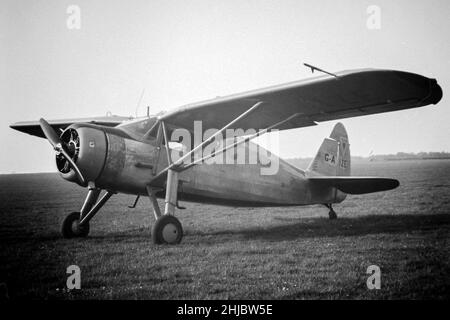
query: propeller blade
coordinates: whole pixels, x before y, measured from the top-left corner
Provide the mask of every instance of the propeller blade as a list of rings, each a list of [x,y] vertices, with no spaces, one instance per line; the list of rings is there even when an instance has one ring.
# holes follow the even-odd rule
[[[42,130],[47,139],[56,151],[62,154],[69,163],[72,168],[75,172],[81,184],[84,185],[87,183],[81,172],[70,156],[66,151],[58,135],[45,119],[41,118],[39,121]]]
[[[65,151],[63,147],[61,146],[60,150],[58,150],[66,159],[69,163],[72,168],[75,172],[81,184],[84,185],[86,184],[86,181],[81,172],[72,159],[69,154]]]
[[[61,142],[58,135],[55,131],[49,124],[45,119],[42,118],[39,120],[40,126],[43,132],[47,139],[54,148],[58,148],[57,147],[59,143],[60,146]]]

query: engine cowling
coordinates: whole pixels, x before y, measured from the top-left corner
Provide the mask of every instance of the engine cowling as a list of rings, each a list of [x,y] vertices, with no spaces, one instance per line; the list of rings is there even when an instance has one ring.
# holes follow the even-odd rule
[[[98,126],[74,124],[68,127],[62,134],[60,138],[71,158],[79,168],[87,182],[94,182],[97,187],[110,190],[133,194],[146,192],[145,186],[151,181],[154,173],[153,169],[159,159],[159,151],[150,143],[145,143],[127,138],[122,135],[113,133]],[[81,185],[74,171],[62,155],[56,154],[56,161],[57,168],[63,178]],[[165,157],[159,160],[165,161]]]
[[[79,168],[87,181],[96,181],[99,177],[104,166],[107,153],[107,138],[105,132],[96,128],[84,127],[75,128],[70,125],[62,134],[60,138],[62,142],[66,144],[68,153]],[[58,154],[56,156],[56,162],[57,168],[63,178],[70,181],[79,183],[74,171],[71,168],[62,155]]]

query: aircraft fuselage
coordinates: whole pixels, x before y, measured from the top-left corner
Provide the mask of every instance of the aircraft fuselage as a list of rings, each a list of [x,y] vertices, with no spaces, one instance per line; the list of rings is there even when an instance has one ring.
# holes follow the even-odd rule
[[[261,174],[262,170],[269,165],[258,162],[251,164],[199,164],[179,173],[179,200],[218,204],[248,206],[286,206],[341,202],[346,197],[334,188],[319,188],[312,185],[306,178],[304,172],[271,154],[270,161],[277,161],[277,171],[272,174]],[[168,166],[167,156],[164,144],[159,148],[151,143],[146,143],[118,136],[114,134],[106,133],[106,150],[105,163],[101,172],[95,182],[97,187],[122,193],[143,195],[147,194],[146,186],[150,184],[161,191],[156,194],[160,197],[164,197],[165,179],[159,181],[152,181],[156,174]],[[245,148],[248,156],[258,148],[249,147],[253,143],[239,146]]]

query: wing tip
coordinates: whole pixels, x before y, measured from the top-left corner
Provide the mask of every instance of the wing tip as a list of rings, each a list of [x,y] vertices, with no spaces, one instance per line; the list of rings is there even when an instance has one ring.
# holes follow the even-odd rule
[[[13,123],[9,125],[10,128],[18,131],[22,131],[20,130],[21,126],[20,122],[15,122],[17,123]]]
[[[429,97],[426,98],[424,102],[428,104],[432,104],[436,105],[442,99],[443,95],[443,91],[440,85],[438,84],[436,79],[430,79],[430,93]]]

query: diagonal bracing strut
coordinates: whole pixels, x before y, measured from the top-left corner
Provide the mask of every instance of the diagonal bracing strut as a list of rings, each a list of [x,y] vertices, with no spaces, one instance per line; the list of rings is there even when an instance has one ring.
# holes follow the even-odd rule
[[[183,167],[178,171],[183,171],[206,160],[224,152],[225,152],[229,149],[234,147],[251,140],[261,135],[266,133],[266,132],[287,122],[300,115],[301,114],[297,113],[285,119],[266,128],[248,137],[242,138],[241,140],[227,146],[218,151],[216,151]]]
[[[182,168],[178,168],[183,162],[186,159],[196,152],[198,150],[203,147],[210,142],[217,136],[222,133],[238,121],[245,117],[256,109],[264,103],[263,101],[259,101],[250,108],[244,112],[225,126],[200,144],[195,147],[176,161],[170,164],[171,160],[168,158],[169,166],[159,172],[152,180],[154,180],[170,170],[179,170],[179,169],[183,170]],[[168,150],[167,131],[164,135],[166,147],[166,152],[170,153]],[[164,121],[162,123],[163,129],[165,129]]]

